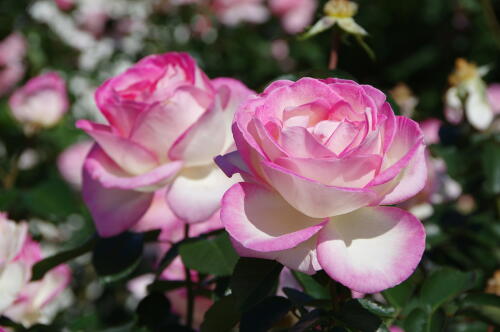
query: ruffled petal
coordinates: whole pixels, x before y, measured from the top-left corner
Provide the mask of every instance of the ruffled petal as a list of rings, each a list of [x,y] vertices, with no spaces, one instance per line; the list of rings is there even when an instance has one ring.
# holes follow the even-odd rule
[[[142,146],[126,138],[120,136],[112,132],[110,127],[85,120],[79,120],[76,124],[78,128],[83,130],[92,137],[94,138],[99,145],[106,153],[113,160],[122,168],[131,174],[135,175],[144,173],[152,169],[158,165],[158,160],[153,153]]]
[[[262,170],[271,184],[282,196],[287,202],[301,212],[313,218],[324,218],[347,213],[370,204],[376,199],[376,193],[370,189],[359,189],[347,188],[327,185],[301,176],[289,170],[275,164],[263,161],[261,164]]]
[[[360,209],[354,212],[333,218],[318,234],[318,244],[317,249],[319,262],[327,274],[344,285],[357,292],[364,293],[375,293],[394,286],[407,279],[413,272],[419,263],[425,248],[425,231],[423,226],[417,218],[402,209],[390,207],[374,207]]]
[[[98,145],[94,146],[88,155],[84,164],[84,168],[88,171],[90,177],[95,180],[100,182],[103,187],[108,188],[112,188],[128,190],[154,191],[161,188],[168,183],[175,177],[182,167],[182,162],[178,161],[171,162],[160,166],[144,174],[135,176],[131,176],[125,172],[112,160],[108,156]]]
[[[277,194],[258,184],[244,183],[239,183],[234,185],[227,191],[222,200],[221,220],[229,234],[246,248],[263,252],[284,250],[292,248],[305,241],[317,233],[325,222],[325,220],[307,217],[293,208]]]

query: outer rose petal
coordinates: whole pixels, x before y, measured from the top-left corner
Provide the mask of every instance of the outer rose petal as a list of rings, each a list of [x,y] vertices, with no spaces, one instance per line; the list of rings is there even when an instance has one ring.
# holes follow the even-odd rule
[[[110,157],[122,168],[131,174],[137,175],[149,171],[158,165],[158,160],[154,154],[145,148],[136,143],[126,138],[121,137],[111,132],[111,128],[105,125],[97,124],[84,120],[80,120],[76,123],[78,128],[86,131],[89,135],[93,137],[99,145],[106,153]]]
[[[71,185],[76,189],[81,188],[82,180],[82,170],[85,159],[87,155],[93,146],[93,142],[89,140],[76,143],[69,147],[61,153],[57,160],[57,164],[59,171],[64,179]]]
[[[231,238],[233,246],[240,256],[245,257],[268,259],[277,261],[289,268],[295,270],[311,275],[321,269],[317,259],[316,246],[317,238],[316,234],[309,239],[301,243],[294,248],[277,251],[265,252],[257,251],[246,248],[233,238]]]
[[[427,180],[427,170],[425,158],[425,146],[423,142],[423,136],[418,126],[414,121],[401,117],[397,117],[397,122],[398,128],[392,144],[387,153],[384,163],[391,163],[396,161],[393,165],[387,168],[376,177],[369,186],[373,185],[375,190],[385,195],[380,204],[394,204],[405,200],[415,195],[423,189]]]
[[[145,232],[154,230],[163,229],[171,225],[180,223],[179,219],[174,214],[169,207],[165,199],[165,197],[167,190],[166,188],[158,190],[154,193],[154,197],[152,202],[148,210],[132,229],[132,231],[137,232]]]
[[[141,190],[142,191],[154,191],[161,188],[172,180],[182,166],[182,162],[178,161],[171,162],[160,166],[144,174],[134,176],[130,176],[126,173],[112,160],[107,155],[98,145],[94,145],[93,149],[89,153],[84,164],[84,168],[88,171],[92,178],[100,182],[103,187],[108,188]]]
[[[336,280],[355,291],[363,293],[375,293],[399,284],[411,275],[421,259],[425,246],[425,229],[419,220],[409,213],[399,208],[387,207],[373,207],[360,209],[351,213],[333,218],[322,230],[318,235],[318,259],[325,272]]]
[[[263,161],[261,165],[264,172],[272,185],[283,197],[292,206],[304,214],[313,218],[325,218],[350,212],[364,206],[371,204],[377,195],[371,189],[352,189],[325,185],[315,181],[305,178],[277,165]]]
[[[29,269],[23,263],[19,262],[14,262],[5,266],[3,270],[0,274],[0,294],[2,294],[0,297],[0,313],[7,309],[15,300],[29,278]]]
[[[188,168],[181,172],[171,186],[167,194],[167,202],[174,213],[183,220],[189,223],[193,223],[205,221],[217,211],[220,207],[220,202],[223,194],[237,179],[228,179],[223,172],[214,165],[209,166],[197,167]]]
[[[292,248],[307,240],[319,231],[324,224],[324,220],[311,218],[294,209],[276,193],[269,190],[261,185],[248,183],[239,183],[232,186],[225,194],[222,200],[221,221],[230,235],[248,249],[265,252],[283,250]]]
[[[153,199],[154,193],[108,188],[103,187],[101,183],[93,179],[85,167],[83,174],[83,186],[82,190],[83,198],[90,211],[95,223],[99,235],[103,237],[109,237],[117,235],[125,231],[135,225],[147,211]],[[116,212],[119,208],[119,213]]]

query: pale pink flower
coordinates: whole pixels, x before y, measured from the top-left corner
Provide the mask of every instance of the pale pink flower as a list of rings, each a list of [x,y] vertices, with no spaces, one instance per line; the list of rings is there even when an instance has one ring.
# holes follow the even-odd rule
[[[42,259],[42,253],[40,244],[32,240],[27,231],[27,224],[23,222],[17,223],[6,219],[6,215],[0,215],[0,294],[0,314],[27,327],[37,323],[50,323],[57,311],[56,299],[69,283],[71,274],[68,266],[62,265],[48,272],[41,281],[31,282],[31,270],[34,264]]]
[[[267,20],[269,16],[268,11],[264,4],[264,0],[214,0],[212,4],[212,8],[220,22],[229,26],[234,26],[243,22],[256,23],[261,23]]]
[[[96,102],[109,124],[105,125],[82,120],[76,124],[97,141],[84,162],[83,187],[83,197],[91,212],[100,235],[105,237],[116,235],[135,226],[147,212],[157,191],[168,187],[166,197],[169,207],[176,217],[188,223],[204,222],[218,211],[222,194],[233,182],[226,178],[213,161],[213,157],[222,152],[230,151],[233,147],[230,125],[236,108],[252,93],[241,82],[227,78],[210,79],[197,67],[195,62],[189,55],[182,53],[168,53],[146,57],[124,73],[105,82],[96,92]]]
[[[241,256],[275,259],[290,268],[312,274],[321,268],[334,279],[358,293],[375,293],[398,284],[410,276],[421,259],[425,245],[425,231],[420,221],[409,213],[399,208],[382,206],[399,203],[413,196],[423,188],[427,178],[424,137],[417,123],[405,117],[395,116],[384,94],[375,88],[346,80],[304,78],[297,81],[275,81],[260,95],[250,100],[240,107],[235,117],[233,132],[238,151],[217,158],[217,163],[230,176],[238,171],[246,181],[234,185],[226,192],[222,200],[221,219]]]
[[[280,17],[283,27],[289,34],[295,34],[303,31],[307,26],[311,24],[317,7],[317,0],[271,0],[269,1],[271,11],[276,15]]]
[[[65,82],[57,73],[49,72],[31,79],[25,85],[14,92],[9,100],[9,104],[13,117],[24,126],[27,131],[33,131],[37,129],[51,127],[58,123],[64,114],[68,110],[69,104]]]
[[[25,70],[23,59],[26,53],[27,44],[25,38],[19,33],[13,33],[0,42],[0,96],[4,95],[7,92],[23,77]]]
[[[82,184],[82,175],[83,165],[85,158],[89,152],[93,144],[93,142],[89,140],[73,144],[62,152],[58,158],[57,164],[59,171],[64,179],[76,189],[80,189]]]

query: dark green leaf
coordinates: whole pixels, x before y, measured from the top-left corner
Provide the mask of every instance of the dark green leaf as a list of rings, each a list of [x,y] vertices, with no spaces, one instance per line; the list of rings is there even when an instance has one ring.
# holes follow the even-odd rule
[[[404,322],[404,331],[407,332],[424,332],[426,328],[427,320],[427,314],[424,310],[420,308],[416,308],[410,313]]]
[[[289,331],[290,332],[301,332],[305,331],[311,327],[319,321],[324,314],[325,316],[325,311],[321,309],[315,309],[304,315],[301,318]]]
[[[57,266],[82,255],[92,250],[96,242],[96,238],[93,237],[87,241],[80,246],[76,248],[62,252],[38,262],[33,266],[32,271],[32,281],[34,281],[42,279],[46,273]]]
[[[474,286],[477,280],[477,274],[474,272],[461,272],[461,271],[449,268],[443,268],[436,271],[427,278],[424,283],[421,290],[420,297],[422,304],[430,306],[431,311],[434,311],[444,303],[452,299],[460,293]]]
[[[348,301],[343,304],[338,313],[336,313],[336,317],[348,327],[351,328],[357,329],[363,332],[372,332],[376,331],[382,325],[382,320],[377,316],[368,310],[363,307],[359,301],[354,299]]]
[[[234,250],[226,233],[224,233],[213,238],[207,239],[200,239],[195,241],[191,241],[181,244],[179,248],[179,252],[185,265],[189,268],[207,274],[212,274],[218,276],[222,276],[231,275],[238,258],[238,256]]]
[[[203,322],[201,326],[201,332],[229,332],[237,324],[240,319],[241,315],[237,307],[236,299],[234,295],[229,295],[221,299],[213,304],[206,313]]]
[[[135,270],[141,259],[144,245],[144,239],[143,235],[129,232],[125,232],[117,236],[108,238],[99,238],[93,251],[92,261],[95,269],[98,275],[104,278],[104,282],[110,282],[121,279]]]
[[[357,301],[366,309],[376,315],[380,317],[392,317],[396,314],[396,310],[394,308],[390,307],[384,306],[375,302],[371,301],[367,299],[358,299]]]
[[[157,280],[148,286],[148,291],[151,292],[166,292],[186,286],[184,281],[172,280]]]
[[[306,293],[313,297],[317,299],[329,299],[330,297],[328,290],[314,279],[312,276],[297,271],[293,271],[293,274],[303,288]]]
[[[467,294],[460,302],[461,308],[459,313],[467,315],[468,314],[479,318],[488,322],[492,324],[500,325],[500,296],[492,294],[479,293],[477,294]]]
[[[230,285],[233,293],[236,299],[237,305],[242,312],[246,311],[269,295],[275,289],[283,266],[275,261],[252,258],[240,258],[236,265]]]
[[[292,307],[292,303],[287,299],[283,297],[273,296],[265,299],[247,312],[243,314],[240,324],[240,332],[265,332],[272,328],[276,324],[285,317]]]
[[[387,301],[393,306],[400,308],[404,307],[413,293],[415,289],[414,278],[414,275],[404,282],[392,288],[386,290],[381,293]]]

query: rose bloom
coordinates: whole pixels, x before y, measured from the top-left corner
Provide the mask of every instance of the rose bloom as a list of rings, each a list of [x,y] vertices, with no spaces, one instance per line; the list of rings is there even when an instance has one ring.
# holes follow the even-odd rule
[[[79,142],[72,145],[65,149],[59,156],[57,162],[58,169],[63,178],[73,187],[76,189],[80,189],[82,184],[82,174],[83,164],[87,155],[92,147],[93,143],[90,139],[85,141]]]
[[[500,83],[496,83],[489,85],[487,89],[487,93],[488,101],[491,107],[494,114],[496,115],[500,114]]]
[[[15,91],[9,100],[9,104],[13,117],[19,122],[24,125],[26,131],[31,132],[35,131],[39,128],[44,128],[51,127],[57,124],[68,109],[69,105],[65,82],[56,72],[49,72],[31,79],[22,87]]]
[[[395,116],[383,93],[373,87],[346,80],[304,78],[296,82],[288,81],[275,81],[260,95],[246,102],[236,113],[233,132],[238,151],[217,158],[217,163],[230,176],[236,172],[241,173],[245,181],[234,185],[226,192],[222,200],[221,219],[237,250],[243,256],[275,259],[290,268],[311,274],[322,269],[334,279],[359,293],[374,293],[398,284],[411,275],[421,258],[425,245],[425,231],[419,220],[409,213],[399,208],[380,206],[398,203],[411,197],[422,189],[426,180],[425,147],[422,133],[417,123],[405,117]]]
[[[24,76],[25,68],[22,61],[26,53],[26,40],[20,33],[13,33],[0,42],[0,96],[4,95],[7,92]]]
[[[234,26],[239,24],[242,22],[257,23],[261,23],[267,20],[269,15],[267,8],[263,5],[263,0],[214,0],[212,4],[212,8],[220,22],[229,26]]]
[[[24,222],[16,223],[7,219],[6,214],[0,214],[0,295],[0,314],[5,316],[14,321],[28,327],[37,323],[48,324],[60,308],[57,298],[70,282],[70,269],[65,265],[60,265],[46,274],[42,280],[30,283],[31,275],[31,270],[34,264],[42,259],[42,252],[39,243],[33,241],[28,233],[28,225]]]
[[[313,18],[317,5],[316,0],[270,0],[269,4],[272,12],[281,18],[281,22],[285,31],[291,34],[302,32],[306,27],[312,23]]]
[[[231,135],[230,126],[235,110],[252,92],[238,81],[227,78],[210,79],[197,67],[195,62],[189,55],[182,53],[167,53],[147,57],[122,74],[107,81],[96,91],[96,102],[109,124],[99,124],[84,120],[78,121],[77,126],[87,132],[96,142],[84,163],[83,182],[83,197],[94,219],[99,234],[104,237],[114,236],[135,226],[149,209],[157,191],[169,187],[166,196],[169,207],[177,218],[189,223],[207,221],[220,207],[220,199],[225,190],[233,183],[214,165],[213,156],[232,150],[234,145]]]

